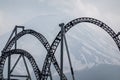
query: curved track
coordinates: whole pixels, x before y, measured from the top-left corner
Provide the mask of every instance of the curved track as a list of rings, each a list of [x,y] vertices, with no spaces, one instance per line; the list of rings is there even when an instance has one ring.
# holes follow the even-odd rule
[[[12,39],[4,48],[2,52],[2,56],[5,52],[11,51],[10,50],[13,46],[14,45],[16,40],[17,40],[23,36],[27,34],[30,34],[36,37],[43,45],[48,52],[50,48],[50,45],[45,37],[41,34],[33,30],[29,29],[28,30],[24,30],[19,33],[14,37]],[[52,60],[54,61],[53,65],[55,65],[55,69],[58,69],[60,70],[59,66],[55,57],[54,55]],[[1,65],[2,70],[3,69],[4,65],[3,67]],[[65,75],[64,76],[66,79]],[[43,73],[42,75],[44,75]],[[37,68],[38,68],[38,67],[37,66]],[[58,71],[59,70],[57,70],[57,71]],[[35,75],[36,75],[36,74],[35,73]],[[40,76],[40,75],[39,74],[39,76]],[[47,76],[48,76],[48,75],[47,74]]]
[[[29,29],[28,30],[24,30],[19,33],[14,37],[12,39],[4,48],[2,52],[5,52],[10,50],[14,44],[16,40],[17,40],[23,36],[27,34],[30,34],[34,36],[43,44],[47,51],[48,50],[50,49],[50,46],[46,38],[41,34],[33,30]]]
[[[34,72],[37,80],[40,80],[41,75],[40,77],[41,73],[34,59],[31,54],[30,55],[27,51],[20,49],[14,49],[12,50],[11,50],[7,52],[6,52],[3,54],[2,54],[0,62],[0,80],[3,80],[3,68],[7,57],[11,55],[18,54],[26,57],[29,61],[30,62]]]
[[[71,21],[64,26],[65,30],[64,28],[65,32],[65,33],[71,29],[72,27],[80,23],[85,22],[94,24],[106,31],[112,38],[115,42],[118,47],[119,51],[120,49],[120,39],[119,39],[117,35],[116,37],[116,34],[109,26],[102,22],[96,19],[87,17],[80,17],[82,18],[78,18]],[[61,40],[61,31],[60,31],[54,40],[46,57],[43,65],[42,73],[47,75],[49,72],[49,68],[52,61],[54,64],[54,61],[52,60],[56,50]],[[47,76],[43,76],[42,79],[42,80],[46,80],[47,78]],[[59,71],[56,71],[60,73],[60,70],[59,69],[55,69]],[[63,75],[63,80],[67,80],[66,79]],[[54,66],[56,66],[55,64]]]
[[[45,37],[41,34],[33,30],[27,29],[29,30],[24,30],[20,32],[14,37],[9,42],[4,48],[2,52],[2,56],[0,58],[0,80],[4,79],[3,78],[3,70],[5,61],[8,56],[15,54],[20,54],[26,57],[30,62],[33,68],[35,75],[37,79],[38,80],[47,80],[49,73],[51,62],[52,62],[55,68],[59,75],[60,75],[60,69],[56,59],[54,55],[59,44],[61,40],[61,31],[58,33],[51,46],[50,45]],[[36,37],[43,45],[48,52],[47,56],[46,56],[43,66],[42,71],[42,73],[39,69],[33,57],[26,51],[20,49],[12,50],[11,50],[16,41],[23,36],[27,34],[30,34]],[[115,32],[108,26],[104,23],[96,19],[87,17],[81,17],[83,18],[78,18],[74,20],[71,21],[64,26],[65,33],[67,33],[67,31],[68,31],[74,26],[80,23],[85,22],[94,24],[106,31],[112,38],[115,42],[118,47],[119,51],[120,49],[120,40]],[[63,73],[63,80],[67,80],[66,76]]]

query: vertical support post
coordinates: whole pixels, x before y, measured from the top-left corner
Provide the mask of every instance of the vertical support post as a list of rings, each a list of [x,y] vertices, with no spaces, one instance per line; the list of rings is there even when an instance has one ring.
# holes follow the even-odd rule
[[[53,80],[52,75],[50,68],[49,68],[50,80]]]
[[[15,38],[15,49],[17,49],[17,40]],[[17,26],[15,26],[15,37],[17,34]]]
[[[65,35],[64,36],[65,44],[67,52],[69,62],[71,71],[72,77],[73,80],[75,80],[74,73],[71,60],[70,57],[69,49],[68,48],[67,41]]]
[[[63,55],[64,43],[63,39],[64,37],[64,23],[62,23],[58,25],[61,27],[61,48],[60,53],[61,51],[60,60],[60,65],[61,69],[60,74],[60,80],[62,80],[63,70]]]
[[[11,55],[9,55],[8,58],[8,73],[7,77],[8,75],[8,80],[10,80],[10,75],[11,63]],[[8,44],[12,37],[15,31],[15,27],[13,31],[12,32],[12,33],[9,38],[5,46],[6,48],[8,45]]]
[[[10,36],[10,37],[7,42],[5,46],[6,48],[8,45],[8,44],[14,34],[16,37],[17,33],[17,28],[22,28],[22,30],[24,30],[24,26],[15,26],[14,30],[13,30],[11,35]],[[10,80],[11,72],[11,55],[9,55],[8,60],[8,80]],[[13,48],[17,49],[17,40],[15,38],[15,47]]]
[[[9,56],[8,59],[8,80],[10,80],[10,75],[11,63],[11,56]]]
[[[28,77],[29,80],[32,80],[30,74],[27,64],[27,63],[23,55],[22,55],[25,66],[27,71]]]
[[[11,70],[11,55],[9,55],[8,60],[8,80],[10,80]],[[15,33],[15,37],[17,34],[17,27],[16,25],[12,35]],[[17,40],[15,40],[15,50],[17,47]]]

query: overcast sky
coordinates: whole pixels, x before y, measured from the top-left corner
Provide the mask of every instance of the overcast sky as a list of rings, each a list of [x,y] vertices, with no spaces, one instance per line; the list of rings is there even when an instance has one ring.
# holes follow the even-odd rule
[[[0,36],[11,30],[12,30],[15,25],[22,25],[28,22],[34,18],[38,16],[47,15],[53,14],[51,15],[57,14],[61,15],[65,14],[69,16],[81,17],[85,16],[97,18],[97,19],[101,20],[107,24],[115,30],[119,30],[120,24],[120,8],[119,10],[120,4],[120,0],[0,0]]]
[[[102,21],[108,25],[116,32],[120,31],[120,8],[120,0],[0,0],[0,52],[2,50],[8,38],[9,37],[5,37],[7,39],[5,40],[3,35],[11,31],[15,26],[16,25],[24,25],[30,24],[31,21],[32,22],[46,26],[48,27],[41,27],[36,28],[32,27],[33,28],[36,30],[41,29],[41,30],[40,34],[41,32],[48,40],[51,44],[52,39],[50,42],[49,38],[54,38],[56,34],[52,36],[51,37],[53,29],[52,30],[51,26],[54,26],[53,24],[55,24],[56,25],[52,28],[58,28],[58,27],[55,26],[60,23],[65,21],[65,23],[71,21],[72,19],[69,20],[69,17],[75,18],[82,17],[92,17]],[[93,46],[97,44],[102,45],[99,40],[102,40],[101,42],[102,42],[107,46],[109,45],[112,44],[112,43],[108,41],[108,39],[103,39],[103,40],[98,38],[98,41],[96,38],[97,38],[95,35],[96,42],[94,40],[94,44],[90,46],[89,42],[92,44],[92,42],[91,41],[95,39],[89,39],[88,43],[84,42],[86,37],[85,38],[83,34],[83,41],[79,40],[77,41],[82,41],[79,43],[85,44],[83,43],[88,44],[82,49],[86,49],[86,54],[88,50],[86,47],[93,48],[89,51],[95,50],[99,52],[99,49],[104,50],[104,46],[103,48],[104,45],[102,47],[98,46],[100,47]],[[30,46],[30,50],[34,52],[36,49],[36,44],[38,44],[37,42],[31,47],[28,40],[34,41],[34,38],[33,40],[28,37],[28,39],[26,39],[26,42],[28,42],[27,46],[28,49]],[[36,52],[36,54],[34,53],[37,57],[37,58],[39,62],[39,55],[38,57],[39,49],[39,45]],[[112,46],[107,47],[105,47],[105,49],[107,48],[108,49],[111,47],[110,50],[108,52],[115,53],[115,52],[111,52],[112,48],[114,50]],[[72,60],[77,62],[77,59],[72,56],[74,60]],[[60,22],[56,20],[59,20],[62,19],[64,20]],[[20,43],[21,45],[25,43],[23,38],[23,43]],[[44,35],[45,30],[47,34],[47,38],[45,33]],[[106,40],[107,43],[105,44],[104,42],[104,40]],[[58,33],[58,30],[55,29],[57,33]],[[34,25],[37,25],[31,23],[34,27]],[[80,36],[76,35],[80,38],[82,37]],[[23,46],[23,48],[26,47],[25,45]],[[51,19],[52,17],[56,19]],[[42,19],[44,19],[43,23],[42,21]],[[42,54],[45,51],[45,50],[43,52],[41,51]],[[57,18],[55,17],[53,16],[57,16]],[[45,21],[48,23],[44,23]],[[46,30],[45,28],[47,28],[47,32]],[[4,38],[2,40],[1,37]],[[87,39],[89,36],[88,34]],[[68,19],[65,18],[68,17]],[[77,31],[76,34],[78,34]],[[93,34],[92,37],[94,37]],[[112,57],[114,55],[113,53]],[[41,61],[43,59],[42,57]],[[85,33],[84,30],[83,32]],[[7,35],[9,36],[8,33]],[[73,45],[72,42],[71,44]],[[116,58],[117,54],[115,57]],[[30,26],[29,28],[31,28]],[[44,28],[42,29],[40,28]],[[96,29],[98,28],[94,28]],[[86,28],[85,30],[87,30]],[[98,30],[94,30],[96,31]],[[75,34],[74,36],[76,36]],[[61,19],[58,19],[59,18]],[[50,28],[49,27],[50,25]],[[83,51],[84,53],[84,50]]]

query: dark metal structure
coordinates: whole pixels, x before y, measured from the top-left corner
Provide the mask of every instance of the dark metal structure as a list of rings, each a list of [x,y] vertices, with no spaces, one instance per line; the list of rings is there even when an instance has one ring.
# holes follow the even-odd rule
[[[26,30],[24,29],[13,37],[11,40],[11,38],[14,33],[17,27],[18,29],[18,26],[17,26],[16,26],[11,35],[7,43],[2,52],[2,56],[0,62],[0,79],[3,78],[3,71],[2,71],[4,67],[4,62],[2,62],[6,60],[6,58],[3,58],[5,53],[10,51],[13,46],[16,45],[16,41],[23,36],[27,34],[30,34],[36,37],[43,45],[46,49],[48,51],[50,47],[50,46],[46,38],[41,34],[33,30],[28,29]],[[11,72],[9,68],[10,68],[10,63],[11,61],[10,60],[9,56],[10,58],[10,55],[7,56],[9,59],[7,60],[10,61],[9,63],[8,61],[8,63],[9,67],[8,65],[8,79],[10,79],[10,75],[11,77],[10,72]],[[38,75],[35,73],[37,80],[40,80],[41,76],[41,75],[45,75],[44,74]],[[58,65],[55,57],[52,59],[56,62],[54,64],[58,66],[56,66],[59,70],[59,65]],[[37,71],[38,70],[38,66],[36,64],[34,67],[36,66]],[[15,65],[16,65],[18,61],[17,61]],[[49,74],[51,75],[50,72]],[[36,72],[35,70],[34,72]],[[18,59],[19,61],[19,58]]]
[[[65,38],[65,33],[71,29],[74,26],[80,23],[85,22],[94,24],[106,31],[112,38],[115,42],[118,47],[119,51],[120,49],[120,40],[118,36],[120,35],[120,33],[118,33],[116,34],[109,26],[102,22],[96,19],[87,17],[83,17],[72,20],[65,25],[63,24],[58,25],[61,26],[61,31],[59,32],[51,45],[50,47],[50,45],[45,37],[41,34],[33,30],[29,29],[24,29],[24,27],[22,26],[16,26],[6,44],[2,52],[0,59],[0,80],[4,80],[3,71],[5,62],[8,57],[8,75],[7,80],[12,80],[11,76],[12,77],[26,77],[27,80],[32,80],[29,71],[25,58],[26,57],[29,61],[30,62],[34,72],[37,80],[47,80],[47,79],[49,75],[51,80],[52,80],[51,70],[50,69],[51,63],[53,64],[60,77],[60,80],[67,80],[67,78],[63,72],[63,45],[65,42],[65,45],[67,52],[69,62],[71,71],[71,73],[73,80],[75,80],[74,73],[72,65],[68,48],[67,41],[66,36]],[[44,61],[43,67],[41,71],[40,70],[37,65],[37,64],[31,54],[26,51],[21,49],[17,49],[17,40],[21,38],[23,36],[27,34],[30,34],[34,36],[40,41],[47,51],[48,53]],[[23,58],[24,63],[26,68],[27,74],[28,75],[16,75],[12,74],[13,71],[17,64],[21,57],[22,58]],[[58,46],[60,43],[61,41],[61,62],[59,66],[57,60],[54,55]],[[16,62],[12,68],[11,67],[11,55],[15,55],[14,54],[20,55],[19,56]],[[16,30],[20,28],[23,30],[19,32]]]
[[[32,57],[33,56],[26,51],[25,50],[21,50],[21,49],[14,49],[4,53],[4,55],[2,55],[2,57],[1,57],[2,59],[1,59],[1,63],[0,64],[2,65],[0,66],[1,68],[0,68],[0,71],[1,73],[0,73],[1,75],[0,76],[1,78],[0,79],[2,80],[3,79],[3,68],[2,67],[4,67],[4,64],[7,57],[11,56],[11,55],[14,55],[14,54],[20,55],[17,61],[18,62],[19,59],[20,59],[20,57],[23,57],[24,60],[25,62],[25,58],[24,57],[26,57],[29,61],[30,62],[36,77],[36,76],[37,80],[40,80],[40,76],[39,75],[41,75],[41,73],[33,57]],[[15,66],[10,71],[9,75],[10,77],[8,77],[8,80],[11,80],[11,77],[26,77],[27,79],[31,80],[31,78],[29,72],[28,72],[28,75],[13,75],[13,74],[11,74],[15,67]],[[17,64],[17,63],[16,63]],[[28,70],[27,71],[28,71]]]
[[[120,40],[115,32],[107,25],[101,21],[93,18],[85,17],[80,17],[82,18],[78,18],[71,21],[67,23],[64,27],[64,30],[66,34],[67,32],[68,31],[74,26],[80,23],[81,23],[85,22],[94,24],[106,31],[112,38],[115,42],[118,47],[119,51],[120,49]],[[52,44],[50,47],[50,49],[45,59],[43,66],[42,73],[46,74],[46,75],[50,72],[48,71],[51,63],[51,62],[55,63],[54,62],[52,59],[58,46],[61,41],[61,30],[57,35]],[[42,79],[42,80],[47,79],[47,76],[44,76]],[[66,79],[63,75],[62,78],[63,80],[67,80]],[[55,69],[59,71],[56,71],[60,73],[59,69]],[[57,68],[56,66],[55,68]],[[49,56],[50,55],[52,56]]]

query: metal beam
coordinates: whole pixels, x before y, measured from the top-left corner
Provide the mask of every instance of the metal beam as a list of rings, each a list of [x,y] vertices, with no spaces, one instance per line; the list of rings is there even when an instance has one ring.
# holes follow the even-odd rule
[[[25,56],[22,56],[23,58],[24,63],[26,68],[29,79],[32,80],[30,74],[26,61],[24,57]]]
[[[12,73],[17,64],[21,57],[21,55],[20,55],[12,68],[10,72],[10,75]]]
[[[28,77],[28,75],[11,75],[11,77]]]
[[[62,23],[58,25],[61,27],[61,49],[60,53],[61,51],[60,60],[60,64],[61,68],[60,75],[61,73],[60,77],[60,80],[62,80],[63,70],[63,58],[64,46],[64,38],[63,40],[64,36],[64,23]]]
[[[10,75],[11,63],[11,56],[12,55],[8,56],[8,80],[10,80]]]
[[[75,80],[74,71],[73,70],[72,63],[70,57],[69,49],[68,48],[66,36],[64,35],[65,44],[67,52],[69,62],[71,71],[72,77],[73,80]]]

